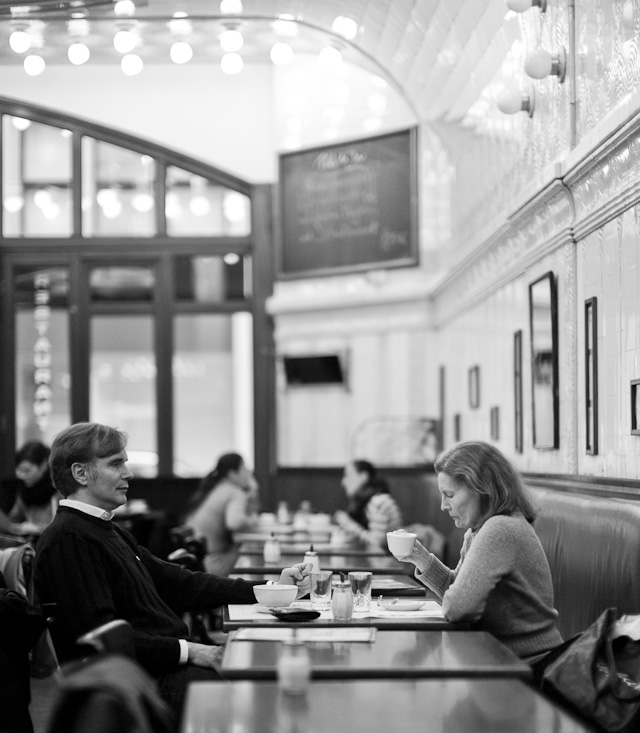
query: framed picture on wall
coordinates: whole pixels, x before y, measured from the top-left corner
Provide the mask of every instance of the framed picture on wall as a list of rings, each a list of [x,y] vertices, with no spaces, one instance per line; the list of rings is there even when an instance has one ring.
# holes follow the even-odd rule
[[[557,449],[559,445],[559,411],[557,298],[555,277],[553,272],[548,272],[529,285],[530,328],[531,336],[532,412],[533,446],[541,450]]]
[[[499,406],[493,406],[490,410],[490,438],[495,441],[499,440],[500,435],[499,424]]]
[[[585,448],[587,454],[598,455],[598,361],[597,338],[597,298],[593,297],[585,301],[585,407],[586,413]]]
[[[514,434],[515,450],[519,453],[523,453],[523,391],[522,368],[522,330],[517,330],[514,334]]]
[[[631,380],[631,434],[640,435],[640,379]]]
[[[476,365],[469,369],[468,378],[469,406],[473,409],[477,409],[480,405],[480,367]]]
[[[461,415],[457,412],[453,417],[453,424],[454,442],[459,442],[461,439]]]

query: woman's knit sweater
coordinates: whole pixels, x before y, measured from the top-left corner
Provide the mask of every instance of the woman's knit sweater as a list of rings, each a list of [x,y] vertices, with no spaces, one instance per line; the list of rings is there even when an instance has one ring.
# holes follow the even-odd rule
[[[127,620],[133,627],[137,660],[156,676],[178,666],[180,653],[178,639],[188,639],[188,630],[180,615],[186,611],[216,607],[228,603],[254,603],[253,584],[240,579],[232,580],[186,570],[157,558],[144,548],[138,545],[131,535],[110,521],[94,517],[69,507],[60,507],[55,519],[38,540],[34,570],[35,589],[40,603],[56,603],[55,620],[52,630],[55,646],[61,662],[78,655],[75,639],[98,625],[120,618]]]
[[[450,621],[474,621],[477,628],[489,631],[521,658],[531,660],[563,642],[554,622],[558,615],[554,607],[551,573],[546,556],[532,525],[521,515],[508,515],[495,515],[486,520],[479,529],[466,532],[459,562],[455,570],[451,570],[432,555],[429,566],[422,572],[416,570],[416,577],[433,591],[441,599],[444,614]]]

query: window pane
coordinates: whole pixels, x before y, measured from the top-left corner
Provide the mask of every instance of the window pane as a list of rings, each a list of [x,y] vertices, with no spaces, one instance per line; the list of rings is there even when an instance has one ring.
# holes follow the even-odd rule
[[[249,462],[253,462],[253,418],[252,319],[248,312],[230,315],[184,315],[175,318],[175,352],[173,362],[174,396],[174,441],[175,473],[182,475],[203,475],[212,469],[220,454],[230,451],[238,451]]]
[[[155,164],[152,157],[114,145],[86,137],[82,140],[83,196],[83,236],[152,236],[156,234],[155,219],[155,203],[153,185],[155,174]]]
[[[49,444],[55,435],[70,423],[70,399],[68,294],[69,290],[69,274],[67,268],[35,269],[31,267],[17,267],[14,271],[15,304],[16,364],[15,380],[16,384],[16,437],[18,446],[28,440],[37,439]]]
[[[185,257],[175,258],[175,296],[177,300],[203,303],[216,303],[234,300],[251,299],[251,257],[230,253],[222,257],[215,256],[207,257]]]
[[[72,165],[72,135],[68,130],[5,115],[3,119],[3,197],[4,215],[3,234],[9,237],[26,236],[69,237],[72,233],[72,192],[71,187]]]
[[[151,316],[94,316],[91,322],[90,403],[90,419],[125,431],[129,437],[127,449],[132,470],[139,476],[155,476],[157,472],[156,407],[155,387],[156,381],[156,367],[153,343],[153,321]]]
[[[154,296],[155,282],[155,271],[152,267],[136,266],[127,267],[94,267],[90,273],[90,292],[92,301],[110,301],[114,300],[135,301],[152,301]]]
[[[244,236],[250,234],[250,201],[248,197],[240,193],[220,186],[202,177],[170,165],[167,169],[167,189],[165,207],[167,226],[167,233],[171,236],[219,236],[223,235]]]

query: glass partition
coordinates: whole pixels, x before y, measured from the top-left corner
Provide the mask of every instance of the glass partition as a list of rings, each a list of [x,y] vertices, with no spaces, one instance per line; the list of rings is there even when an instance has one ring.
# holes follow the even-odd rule
[[[72,200],[72,135],[69,130],[28,120],[24,118],[4,115],[2,123],[3,233],[4,237],[70,237],[73,229]]]
[[[18,446],[29,440],[40,440],[49,445],[55,434],[70,424],[70,393],[71,383],[69,365],[69,273],[66,267],[37,268],[28,266],[19,266],[14,269],[16,361],[15,372],[16,442]]]
[[[229,253],[223,256],[177,257],[175,261],[175,298],[183,302],[206,303],[221,303],[233,300],[247,300],[251,298],[251,257],[235,253]]]
[[[91,321],[90,402],[90,420],[117,427],[127,433],[129,437],[127,449],[132,470],[139,476],[154,476],[157,472],[156,403],[156,364],[154,351],[153,324],[152,316],[111,315],[107,316],[94,316]]]

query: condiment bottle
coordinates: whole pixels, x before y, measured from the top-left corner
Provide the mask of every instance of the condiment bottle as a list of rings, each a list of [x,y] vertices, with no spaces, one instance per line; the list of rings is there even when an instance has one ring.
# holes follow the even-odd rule
[[[265,562],[278,562],[281,557],[281,550],[279,541],[271,531],[271,536],[265,542],[263,552]]]
[[[277,512],[277,519],[279,524],[284,525],[290,524],[292,520],[291,514],[288,505],[286,501],[280,501],[278,505]]]
[[[306,693],[311,675],[311,664],[308,650],[305,644],[296,638],[294,629],[294,633],[291,639],[283,642],[277,664],[277,673],[280,689],[287,694],[301,694]]]
[[[305,552],[304,557],[304,562],[312,564],[311,572],[319,572],[321,568],[320,569],[319,557],[317,552],[313,550],[313,545],[310,545],[309,551]]]
[[[353,595],[349,581],[342,580],[333,582],[333,591],[331,605],[332,614],[335,620],[348,620],[352,618],[353,610]]]

